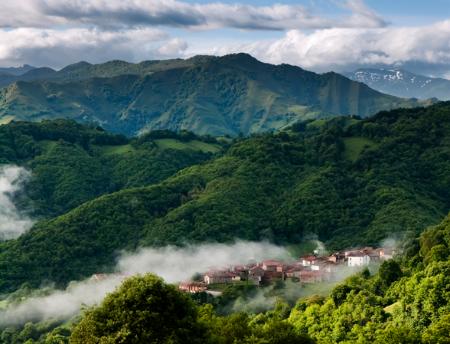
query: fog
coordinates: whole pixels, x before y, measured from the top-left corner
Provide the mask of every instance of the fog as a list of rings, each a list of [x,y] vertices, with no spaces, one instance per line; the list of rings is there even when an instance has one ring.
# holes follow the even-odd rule
[[[23,324],[29,321],[37,321],[51,319],[68,319],[79,313],[84,306],[90,306],[100,303],[107,293],[111,292],[118,286],[125,277],[135,274],[154,273],[160,276],[168,283],[174,283],[190,279],[195,273],[204,272],[212,268],[223,268],[233,265],[244,264],[252,260],[260,261],[267,259],[279,259],[288,261],[299,257],[291,257],[285,248],[264,242],[260,243],[239,241],[232,244],[202,244],[194,246],[176,247],[170,246],[162,248],[142,248],[134,252],[122,252],[118,257],[115,268],[116,274],[105,275],[98,281],[91,279],[78,282],[73,282],[64,290],[54,290],[42,296],[32,296],[19,303],[11,303],[7,308],[0,312],[0,327],[17,324]],[[357,268],[350,268],[345,265],[340,265],[334,273],[332,281],[302,286],[297,282],[286,281],[283,288],[278,288],[276,284],[266,288],[258,289],[251,297],[239,298],[227,307],[231,311],[240,311],[255,312],[271,309],[280,297],[285,300],[293,303],[299,298],[317,294],[325,296],[335,285],[351,275],[360,271],[365,267]],[[316,249],[322,252],[326,252],[325,246],[320,242],[316,240]],[[397,243],[392,239],[384,240],[382,244],[391,247]],[[376,265],[370,271],[376,272]]]
[[[39,321],[49,319],[68,319],[79,313],[82,307],[96,304],[103,299],[106,294],[113,291],[122,281],[124,277],[111,275],[106,279],[102,281],[87,280],[80,282],[73,282],[64,290],[54,290],[44,296],[36,296],[27,298],[25,301],[18,303],[13,303],[6,309],[0,312],[0,326],[3,327],[10,325],[24,324],[30,321]]]
[[[285,259],[290,259],[289,254],[284,248],[267,243],[245,242],[237,242],[232,245],[216,244],[210,244],[195,246],[190,246],[182,248],[170,247],[155,249],[142,249],[136,253],[131,254],[127,253],[123,254],[118,264],[118,271],[130,273],[142,273],[151,271],[164,278],[166,282],[171,283],[177,282],[191,278],[197,272],[204,272],[212,268],[220,268],[232,265],[244,264],[252,260],[258,261],[270,258]]]
[[[27,216],[21,213],[13,202],[13,198],[22,188],[25,181],[30,177],[30,173],[23,168],[11,165],[0,166],[0,240],[7,240],[16,238],[30,229],[33,223]]]
[[[116,267],[117,274],[108,275],[105,279],[98,281],[90,279],[79,282],[73,282],[64,290],[56,290],[43,296],[33,296],[17,304],[13,303],[7,308],[0,312],[0,327],[17,324],[23,324],[29,321],[37,321],[49,319],[68,319],[80,312],[82,306],[91,306],[100,303],[107,293],[111,292],[120,284],[124,277],[131,274],[152,272],[164,278],[167,283],[174,283],[190,278],[197,272],[203,272],[212,267],[222,267],[234,264],[244,263],[254,259],[258,261],[269,258],[289,259],[287,251],[283,248],[267,243],[241,242],[227,245],[223,244],[205,244],[180,248],[176,247],[152,248],[141,249],[134,253],[124,252],[119,257]]]

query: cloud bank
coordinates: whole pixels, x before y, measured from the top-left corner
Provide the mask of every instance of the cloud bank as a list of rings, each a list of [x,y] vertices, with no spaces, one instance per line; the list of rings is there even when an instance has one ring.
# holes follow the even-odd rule
[[[133,253],[123,253],[117,263],[117,271],[123,275],[109,275],[105,280],[95,281],[89,279],[84,281],[71,283],[66,290],[59,290],[40,296],[31,297],[17,304],[11,304],[6,310],[0,311],[0,327],[47,319],[67,319],[79,313],[83,305],[89,306],[99,303],[107,293],[111,292],[120,284],[124,277],[133,274],[150,272],[155,273],[164,278],[166,282],[173,283],[188,279],[197,272],[202,272],[213,266],[221,267],[233,264],[246,262],[252,259],[261,260],[268,258],[285,258],[289,256],[285,249],[268,243],[238,242],[230,245],[220,244],[205,244],[197,246],[189,246],[182,248],[170,247],[151,249],[142,249]]]
[[[98,29],[74,28],[65,30],[25,28],[6,31],[0,31],[0,60],[6,65],[12,65],[17,61],[31,61],[36,65],[48,65],[61,67],[67,64],[85,60],[92,62],[103,62],[112,58],[134,61],[148,59],[172,57],[181,54],[188,46],[181,41],[171,41],[169,35],[159,29],[147,28],[139,28],[122,31],[103,31]],[[178,44],[176,50],[174,42]]]
[[[59,25],[92,25],[97,27],[114,28],[124,28],[148,26],[160,26],[202,29],[221,28],[233,28],[251,30],[261,30],[312,29],[334,27],[376,27],[385,26],[386,22],[377,14],[366,6],[362,0],[345,0],[341,6],[345,11],[351,13],[338,18],[332,18],[314,14],[304,6],[276,4],[269,6],[258,6],[239,3],[231,4],[220,2],[213,2],[203,4],[172,0],[130,0],[126,1],[118,0],[3,0],[0,5],[0,13],[11,13],[0,18],[0,27],[8,28],[27,27],[46,27]]]
[[[331,70],[346,71],[361,67],[378,65],[382,66],[390,65],[407,66],[411,69],[418,69],[424,71],[433,71],[443,73],[450,71],[450,19],[427,26],[417,27],[391,27],[375,29],[351,29],[337,28],[318,30],[309,33],[298,30],[290,30],[280,39],[261,41],[254,43],[212,48],[211,52],[219,55],[232,52],[245,51],[267,62],[274,63],[287,63],[322,72]]]
[[[4,0],[0,2],[0,59],[0,65],[8,66],[24,64],[43,65],[58,68],[83,60],[94,63],[115,59],[137,62],[143,60],[188,57],[198,54],[210,54],[221,55],[232,52],[247,52],[264,61],[274,63],[288,63],[318,72],[334,70],[340,72],[368,66],[380,67],[399,66],[414,72],[435,76],[450,76],[450,21],[443,21],[428,25],[403,27],[393,26],[361,0],[326,1],[334,10],[334,14],[324,14],[305,6],[293,4],[251,5],[240,2],[233,3],[214,1],[199,3],[175,0]],[[274,39],[266,40],[265,33],[272,30]]]
[[[14,194],[20,191],[25,181],[30,177],[30,173],[21,167],[6,165],[8,166],[0,166],[0,240],[7,240],[16,238],[30,229],[33,223],[32,221],[18,210],[12,200]]]

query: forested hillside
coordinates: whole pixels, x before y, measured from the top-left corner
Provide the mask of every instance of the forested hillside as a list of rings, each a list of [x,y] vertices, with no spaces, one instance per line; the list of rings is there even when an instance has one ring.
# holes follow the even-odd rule
[[[153,184],[162,181],[182,168],[205,161],[221,150],[221,144],[214,139],[197,137],[190,133],[153,132],[136,139],[129,139],[123,136],[110,134],[100,128],[83,126],[67,119],[37,123],[21,122],[13,122],[7,125],[0,126],[0,164],[18,164],[32,171],[32,178],[26,185],[26,197],[21,197],[18,201],[23,203],[21,207],[30,210],[33,216],[49,218],[63,213],[93,198],[122,189]]]
[[[187,168],[160,183],[149,186],[126,189],[91,200],[59,217],[37,223],[30,232],[17,239],[1,244],[0,261],[0,290],[14,290],[26,281],[37,287],[44,279],[63,284],[75,279],[80,279],[112,266],[117,250],[148,246],[210,241],[229,241],[239,238],[251,240],[268,240],[279,243],[298,243],[314,234],[333,248],[378,243],[387,237],[418,234],[426,226],[438,223],[450,210],[450,103],[443,103],[428,108],[404,109],[380,113],[371,119],[341,118],[329,121],[314,121],[299,123],[290,130],[277,134],[267,134],[240,140],[231,146],[225,154],[205,163]]]
[[[85,123],[96,123],[110,131],[130,135],[149,130],[167,129],[176,131],[187,130],[203,135],[233,135],[259,133],[281,129],[300,120],[348,115],[370,116],[381,110],[387,110],[402,106],[406,107],[417,106],[420,102],[386,95],[373,90],[364,84],[352,81],[336,73],[317,74],[294,66],[265,64],[246,54],[235,54],[222,57],[200,56],[185,60],[149,61],[136,64],[114,61],[99,65],[93,65],[83,62],[69,66],[58,72],[35,69],[20,77],[24,79],[0,90],[0,123],[5,123],[12,119],[33,121],[65,117]]]

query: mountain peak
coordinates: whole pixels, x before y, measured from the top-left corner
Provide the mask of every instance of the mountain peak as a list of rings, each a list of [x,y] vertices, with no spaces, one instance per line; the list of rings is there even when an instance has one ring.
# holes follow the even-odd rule
[[[344,74],[350,79],[364,83],[376,90],[385,93],[400,97],[422,99],[437,98],[441,100],[450,100],[450,80],[433,78],[426,76],[416,74],[400,68],[361,68],[353,72]]]
[[[66,72],[88,67],[93,65],[85,61],[81,61],[76,63],[75,63],[67,66],[60,70]]]

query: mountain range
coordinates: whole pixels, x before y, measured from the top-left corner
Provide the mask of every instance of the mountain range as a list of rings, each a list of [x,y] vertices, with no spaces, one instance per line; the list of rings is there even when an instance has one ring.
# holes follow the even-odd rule
[[[410,107],[423,104],[413,99],[403,99],[380,93],[361,83],[353,81],[337,73],[316,74],[291,65],[274,65],[263,63],[246,54],[234,54],[221,57],[199,56],[184,60],[148,61],[136,64],[119,61],[112,61],[97,65],[81,62],[56,71],[49,68],[35,68],[19,76],[13,76],[14,82],[2,80],[7,86],[0,90],[0,123],[6,123],[14,119],[34,121],[64,117],[87,123],[96,123],[113,132],[131,135],[151,130],[166,129],[177,131],[187,130],[200,134],[237,136],[276,130],[289,126],[298,121],[314,118],[324,118],[342,115],[372,116],[379,111],[402,107]]]
[[[423,99],[436,98],[440,100],[450,100],[450,80],[439,78],[434,78],[416,74],[400,69],[385,69],[368,68],[364,69],[359,69],[350,73],[345,73],[346,76],[352,80],[364,83],[372,88],[381,92],[399,97]]]

